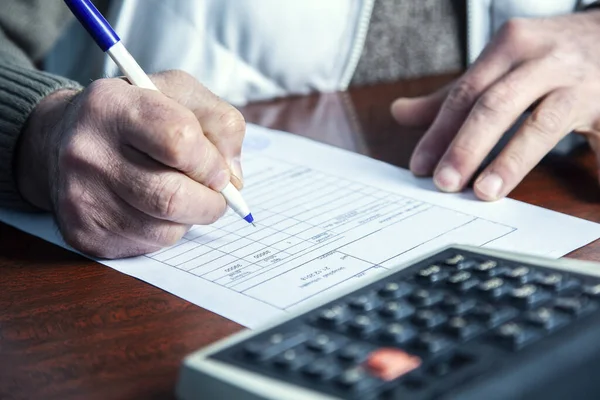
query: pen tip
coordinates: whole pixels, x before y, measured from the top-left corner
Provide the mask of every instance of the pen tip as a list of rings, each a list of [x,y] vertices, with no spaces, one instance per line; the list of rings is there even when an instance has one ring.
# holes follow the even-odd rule
[[[257,227],[256,226],[254,222],[251,223],[253,227]]]
[[[243,218],[243,219],[249,223],[253,224],[254,226],[254,219],[251,213],[247,215]]]

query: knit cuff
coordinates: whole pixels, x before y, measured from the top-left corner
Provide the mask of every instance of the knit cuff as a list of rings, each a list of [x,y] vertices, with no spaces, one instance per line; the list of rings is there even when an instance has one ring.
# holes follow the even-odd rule
[[[37,210],[34,206],[28,203],[19,193],[14,175],[15,155],[20,134],[26,123],[29,116],[39,102],[46,96],[60,89],[73,89],[78,90],[82,87],[77,83],[61,77],[5,62],[0,62],[0,207],[31,211]]]

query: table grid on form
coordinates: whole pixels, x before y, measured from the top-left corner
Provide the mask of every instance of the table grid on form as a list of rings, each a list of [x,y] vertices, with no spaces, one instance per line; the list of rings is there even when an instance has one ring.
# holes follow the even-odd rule
[[[332,287],[343,283],[358,275],[393,265],[401,255],[432,240],[447,237],[449,241],[474,241],[481,245],[512,233],[515,228],[374,188],[366,185],[272,158],[265,162],[261,157],[252,157],[244,161],[247,186],[243,193],[257,220],[257,227],[252,227],[231,211],[211,226],[195,226],[174,246],[149,255],[152,259],[280,308],[285,309]],[[381,235],[398,235],[398,247],[382,246]],[[430,221],[432,217],[439,223],[433,227]],[[284,294],[278,287],[286,287]]]

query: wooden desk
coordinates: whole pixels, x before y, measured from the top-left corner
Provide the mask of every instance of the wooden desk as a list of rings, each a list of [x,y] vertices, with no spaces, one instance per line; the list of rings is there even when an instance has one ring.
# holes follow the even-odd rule
[[[187,354],[242,328],[238,325],[149,285],[4,225],[0,225],[0,398],[87,399],[172,398],[180,361]],[[389,114],[389,104],[397,96],[412,96],[429,92],[450,80],[450,75],[353,90],[348,93],[304,97],[248,106],[243,111],[249,121],[305,135],[405,167],[422,130],[398,127]],[[552,157],[538,166],[512,194],[513,198],[594,221],[600,221],[600,191],[596,177],[594,156],[585,149],[570,157]],[[600,261],[600,243],[596,242],[573,253],[573,257]]]

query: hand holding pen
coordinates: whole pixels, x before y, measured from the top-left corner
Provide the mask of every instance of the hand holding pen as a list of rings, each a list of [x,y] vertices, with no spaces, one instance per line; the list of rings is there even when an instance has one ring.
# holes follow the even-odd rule
[[[17,172],[29,179],[19,179],[22,194],[34,205],[53,212],[64,239],[76,249],[93,256],[111,258],[138,255],[154,251],[177,242],[193,224],[209,224],[220,218],[229,204],[250,223],[252,218],[238,191],[242,186],[240,155],[245,126],[243,118],[237,110],[214,95],[188,74],[176,70],[147,78],[160,92],[134,86],[121,79],[99,79],[83,90],[61,90],[46,97],[35,108],[23,133]],[[131,81],[137,80],[129,65],[126,73]],[[35,164],[25,160],[39,160]]]

